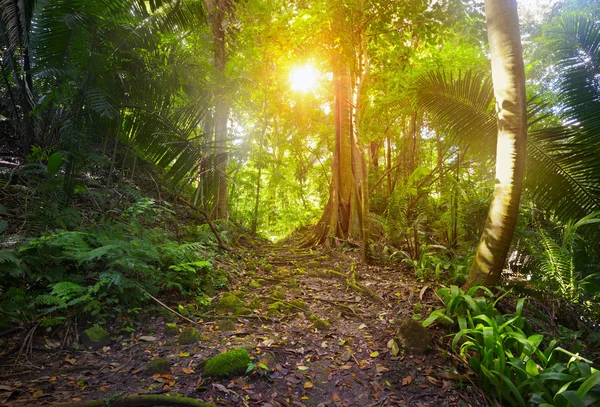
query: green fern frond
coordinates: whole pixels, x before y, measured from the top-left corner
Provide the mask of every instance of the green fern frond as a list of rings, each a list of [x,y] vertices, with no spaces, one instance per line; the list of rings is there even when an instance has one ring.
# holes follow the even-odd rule
[[[64,300],[57,296],[53,295],[40,295],[35,298],[34,302],[36,305],[53,306],[58,307],[60,308],[65,306],[66,304]]]
[[[85,288],[78,284],[66,281],[55,283],[52,287],[51,294],[60,298],[65,301],[68,301],[86,290]]]

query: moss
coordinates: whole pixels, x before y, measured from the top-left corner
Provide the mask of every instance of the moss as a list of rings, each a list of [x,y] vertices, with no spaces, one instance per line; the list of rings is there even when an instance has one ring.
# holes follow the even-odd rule
[[[267,316],[272,317],[277,317],[281,316],[281,312],[279,310],[273,309],[269,309],[267,313]]]
[[[248,353],[245,349],[234,349],[222,354],[218,355],[207,360],[204,367],[204,375],[210,377],[225,377],[233,375],[246,373],[245,372],[250,361],[250,357]]]
[[[420,322],[416,321],[411,318],[407,318],[401,323],[399,330],[399,334],[404,344],[409,351],[416,354],[423,354],[427,351],[431,341],[431,337],[428,331]]]
[[[262,285],[257,281],[252,281],[249,283],[249,287],[252,288],[256,289],[261,288]]]
[[[230,294],[226,294],[225,296],[220,299],[217,303],[215,307],[215,311],[219,314],[225,314],[229,312],[235,312],[236,309],[244,307],[243,301],[234,295]]]
[[[289,270],[285,268],[279,268],[277,272],[277,276],[281,278],[288,278],[291,274],[290,270]]]
[[[200,337],[200,341],[205,342],[206,342],[210,341],[211,337],[205,334],[200,334],[199,339]]]
[[[246,270],[253,271],[257,269],[257,265],[256,262],[252,261],[246,263]]]
[[[241,289],[234,292],[232,294],[241,299],[244,299],[246,297],[247,293],[243,290],[241,290]]]
[[[253,313],[253,310],[249,308],[243,307],[242,308],[238,308],[235,312],[234,315],[239,316],[249,315]]]
[[[165,334],[170,335],[175,335],[177,334],[179,330],[178,326],[174,323],[166,323],[165,328]]]
[[[170,373],[170,364],[168,360],[164,358],[159,358],[150,361],[146,364],[143,370],[144,374],[152,375],[156,373]]]
[[[218,325],[218,329],[221,331],[232,331],[236,329],[236,325],[235,322],[229,319],[225,320],[222,320]]]
[[[268,306],[269,311],[270,310],[274,310],[281,311],[284,307],[284,303],[278,301]]]
[[[93,327],[84,331],[82,338],[82,344],[87,348],[98,349],[111,344],[111,340],[107,331],[102,328],[98,327]]]
[[[200,336],[197,330],[193,328],[189,327],[183,329],[178,338],[178,342],[180,345],[184,345],[195,344],[199,342],[200,338]]]
[[[296,309],[297,310],[304,310],[304,311],[308,310],[308,308],[304,301],[303,301],[299,299],[295,299],[291,301],[291,303]]]
[[[305,265],[308,267],[313,268],[320,267],[321,265],[320,261],[312,260]]]
[[[253,309],[258,309],[262,307],[262,302],[260,298],[261,297],[255,297],[249,304],[249,308],[255,310]]]
[[[280,299],[285,299],[286,297],[285,290],[281,287],[278,286],[277,288],[276,286],[271,295],[273,298]]]
[[[264,271],[268,272],[272,271],[272,267],[273,268],[271,264],[265,263],[262,267]]]
[[[309,318],[313,323],[316,328],[323,331],[326,330],[330,329],[331,325],[331,324],[328,320],[319,318],[314,314],[310,314]]]

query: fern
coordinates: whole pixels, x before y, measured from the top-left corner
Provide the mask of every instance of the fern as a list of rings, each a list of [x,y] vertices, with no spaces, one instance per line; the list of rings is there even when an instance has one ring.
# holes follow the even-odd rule
[[[75,297],[76,295],[80,294],[86,290],[85,288],[77,284],[66,281],[65,281],[54,284],[52,287],[51,294],[58,297],[64,301],[68,301]]]
[[[64,300],[57,296],[53,295],[40,295],[35,298],[34,303],[37,305],[49,306],[64,307],[66,303],[65,302]]]

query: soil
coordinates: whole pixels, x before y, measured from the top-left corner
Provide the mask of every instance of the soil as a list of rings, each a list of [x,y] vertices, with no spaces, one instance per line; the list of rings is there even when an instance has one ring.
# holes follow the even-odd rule
[[[434,286],[418,282],[410,271],[384,264],[362,265],[357,250],[336,251],[296,249],[288,244],[284,246],[263,244],[259,249],[239,251],[238,271],[232,274],[229,289],[241,296],[246,304],[259,295],[262,303],[250,316],[228,316],[234,330],[219,330],[224,319],[214,315],[202,318],[192,313],[189,317],[195,325],[176,316],[174,321],[180,328],[195,327],[202,336],[197,345],[179,345],[176,337],[165,334],[165,325],[174,316],[161,307],[140,315],[134,333],[111,332],[113,344],[98,350],[75,350],[69,341],[76,341],[84,328],[72,324],[68,332],[53,336],[38,327],[32,349],[18,349],[30,330],[5,340],[5,355],[0,361],[0,406],[38,405],[95,400],[122,394],[154,394],[191,397],[223,406],[359,406],[487,406],[483,393],[469,381],[446,350],[448,339],[445,332],[429,329],[433,340],[426,354],[411,354],[398,337],[398,328],[406,318],[424,318],[432,308],[440,305]],[[256,366],[250,373],[242,376],[217,379],[202,377],[201,361],[233,348],[247,348]],[[290,314],[268,315],[269,299],[274,292],[284,292],[286,304],[296,299],[304,301],[310,310],[304,311],[290,306]],[[165,357],[171,364],[169,373],[147,374],[144,369],[147,361]],[[311,314],[331,323],[330,329],[310,318]],[[166,302],[176,308],[178,303]]]

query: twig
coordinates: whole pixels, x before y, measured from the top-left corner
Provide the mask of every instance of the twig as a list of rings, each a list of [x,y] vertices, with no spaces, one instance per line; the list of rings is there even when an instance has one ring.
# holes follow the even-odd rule
[[[224,244],[219,234],[214,225],[210,219],[210,217],[207,212],[197,207],[193,204],[185,199],[181,197],[178,198],[189,207],[194,210],[201,214],[205,219],[217,241],[219,249],[220,248],[225,251],[234,252]]]
[[[180,318],[188,322],[199,326],[200,324],[184,316],[171,308],[155,297],[150,294],[140,286],[136,285],[138,289],[148,296],[157,303]]]

